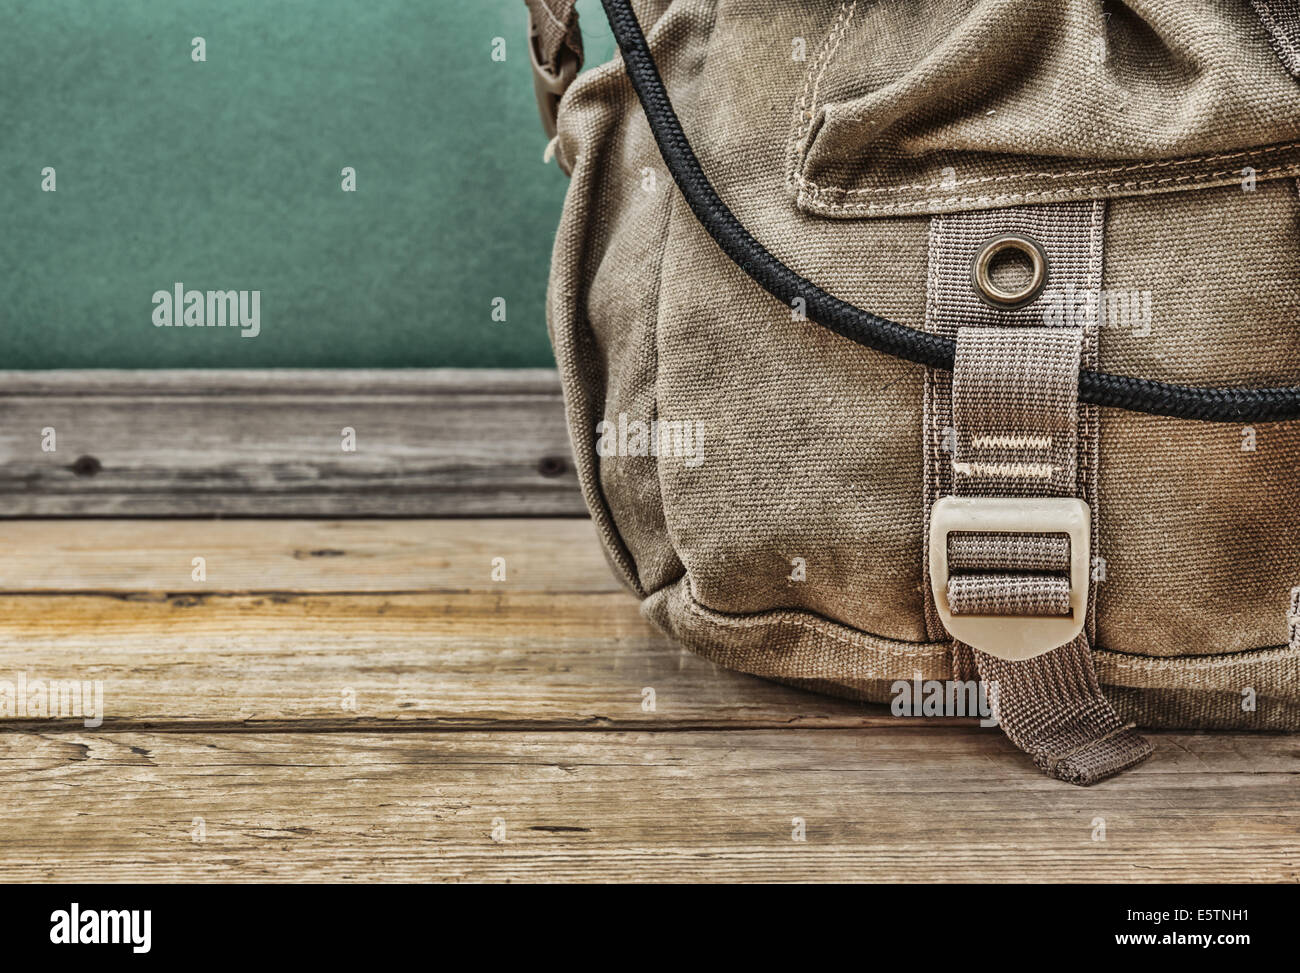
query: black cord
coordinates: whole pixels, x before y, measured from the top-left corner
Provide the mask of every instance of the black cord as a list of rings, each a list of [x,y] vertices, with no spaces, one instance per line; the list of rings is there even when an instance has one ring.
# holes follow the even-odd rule
[[[602,0],[629,78],[641,102],[664,161],[697,219],[729,258],[765,290],[787,305],[802,297],[808,318],[859,344],[925,366],[952,370],[955,356],[955,340],[907,327],[835,298],[779,261],[751,235],[716,194],[684,133],[629,0]],[[1300,388],[1197,388],[1083,369],[1079,379],[1079,397],[1082,402],[1177,418],[1223,422],[1274,421],[1300,418]]]

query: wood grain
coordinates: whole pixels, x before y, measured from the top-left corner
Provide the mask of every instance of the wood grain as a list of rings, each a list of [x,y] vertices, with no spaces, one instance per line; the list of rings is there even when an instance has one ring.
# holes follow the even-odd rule
[[[103,680],[105,716],[97,729],[75,716],[0,718],[0,881],[1299,881],[1300,877],[1300,750],[1291,736],[1216,733],[1153,733],[1157,754],[1142,767],[1090,789],[1073,788],[1042,776],[999,732],[962,721],[896,719],[884,708],[847,703],[723,671],[673,645],[640,617],[635,599],[613,584],[589,521],[540,519],[470,521],[53,521],[0,523],[0,680]],[[206,580],[190,577],[195,554],[208,558]],[[493,556],[507,558],[506,580],[491,578]],[[806,822],[807,841],[791,840],[795,817]],[[491,839],[496,819],[505,821],[506,841]]]
[[[858,726],[893,718],[854,703],[821,698],[720,669],[671,643],[640,617],[637,600],[614,581],[589,519],[536,519],[511,521],[21,521],[0,524],[0,679],[101,680],[105,695],[104,727],[236,728],[502,728]],[[206,580],[193,581],[191,563],[195,555],[206,557]],[[505,580],[492,581],[492,558],[505,558]],[[54,723],[74,729],[84,721],[70,716]],[[655,692],[654,709],[645,708],[646,689]]]
[[[178,593],[307,592],[613,592],[622,590],[601,553],[595,529],[589,519],[557,518],[516,520],[287,520],[161,521],[139,520],[69,521],[0,521],[0,593],[130,592]],[[503,558],[504,580],[493,580],[494,559]],[[195,557],[203,557],[203,580],[195,580]]]
[[[585,516],[573,469],[558,380],[551,370],[403,370],[89,371],[0,372],[0,511],[7,517],[407,516]],[[356,451],[344,452],[341,429],[355,429]],[[42,450],[46,428],[55,430],[55,452]]]
[[[794,726],[859,726],[894,719],[877,708],[814,696],[718,668],[674,645],[640,617],[635,599],[623,593],[585,594],[500,591],[456,594],[94,595],[0,597],[0,679],[103,681],[105,727],[286,728],[328,730],[369,727],[417,728],[656,728]],[[75,728],[83,722],[69,713],[58,725]],[[654,690],[654,710],[643,708],[646,690]]]
[[[1295,826],[1296,748],[1283,738],[1161,733],[1151,768],[1087,789],[1071,788],[1026,770],[1024,758],[1006,742],[974,730],[883,727],[868,731],[787,731],[658,733],[236,734],[0,734],[0,879],[8,881],[377,881],[998,881],[1295,881],[1300,878],[1300,843]],[[806,841],[792,840],[795,817],[805,821]],[[505,822],[504,842],[491,840],[496,820]],[[1105,821],[1105,841],[1094,840],[1100,818]]]

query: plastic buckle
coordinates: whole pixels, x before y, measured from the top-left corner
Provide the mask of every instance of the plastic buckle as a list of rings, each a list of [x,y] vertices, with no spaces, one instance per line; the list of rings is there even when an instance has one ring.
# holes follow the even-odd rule
[[[558,108],[561,99],[576,77],[580,69],[580,60],[565,46],[557,56],[558,73],[542,62],[538,50],[538,31],[530,28],[529,48],[535,91],[540,117],[548,139],[554,139],[557,133]]]
[[[1088,504],[1076,498],[972,498],[948,496],[937,501],[930,512],[929,565],[934,602],[946,630],[954,639],[1001,659],[1016,661],[1032,658],[1069,643],[1082,632],[1086,618],[1090,576],[1091,513]],[[1070,616],[975,615],[950,613],[948,602],[948,534],[955,533],[1034,533],[1067,534],[1070,544]]]

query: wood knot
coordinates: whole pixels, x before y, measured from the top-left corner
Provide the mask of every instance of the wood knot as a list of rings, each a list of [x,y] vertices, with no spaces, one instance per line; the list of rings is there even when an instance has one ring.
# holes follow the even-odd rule
[[[537,465],[538,474],[549,479],[563,475],[567,470],[567,463],[563,457],[555,456],[544,456],[539,461]]]
[[[102,464],[96,457],[88,455],[82,455],[75,460],[69,467],[75,476],[94,476],[103,469]]]

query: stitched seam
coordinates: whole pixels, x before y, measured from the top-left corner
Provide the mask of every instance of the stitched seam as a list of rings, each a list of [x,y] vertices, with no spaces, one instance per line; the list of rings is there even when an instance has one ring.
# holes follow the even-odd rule
[[[1078,407],[1077,480],[1078,494],[1091,508],[1090,527],[1092,557],[1100,557],[1101,522],[1100,487],[1100,415],[1098,407],[1080,403]],[[1105,263],[1104,238],[1107,203],[1102,199],[1092,203],[1088,281],[1090,287],[1103,288]],[[1098,367],[1100,360],[1101,330],[1098,322],[1084,326],[1081,364],[1093,368]],[[1086,610],[1086,630],[1090,645],[1096,643],[1098,585],[1090,582]],[[1087,568],[1090,578],[1094,564],[1088,563]]]
[[[1207,156],[1164,159],[1105,168],[1072,170],[1057,172],[1039,172],[1029,171],[980,177],[947,182],[847,189],[836,187],[823,187],[801,176],[801,180],[812,192],[851,195],[882,194],[910,190],[926,191],[937,189],[949,189],[961,186],[1036,178],[1062,179],[1113,174],[1246,158],[1300,148],[1300,141]]]
[[[1054,190],[1028,190],[1024,192],[981,196],[960,196],[893,203],[835,203],[818,200],[815,193],[800,194],[800,201],[820,211],[844,211],[890,213],[904,211],[927,211],[939,206],[970,203],[983,203],[1006,205],[1033,198],[1056,200],[1093,194],[1126,190],[1137,191],[1172,184],[1184,184],[1189,188],[1219,184],[1229,177],[1234,181],[1240,176],[1234,169],[1207,173],[1198,173],[1155,180],[1141,180],[1124,183],[1113,183]],[[1257,173],[1257,178],[1265,179],[1300,174],[1300,161],[1269,168]]]
[[[973,438],[971,444],[972,448],[981,449],[987,448],[1030,449],[1046,450],[1051,448],[1053,440],[1051,436],[1005,435],[984,435]]]
[[[718,614],[704,608],[692,597],[688,602],[688,610],[711,625],[732,628],[748,628],[773,624],[786,624],[809,630],[828,637],[854,648],[861,648],[864,643],[878,643],[871,646],[907,657],[929,657],[942,660],[947,655],[948,643],[933,643],[929,644],[905,643],[865,633],[852,634],[838,630],[838,622],[813,616],[807,616],[791,611],[778,611],[750,617],[730,617]]]
[[[810,70],[805,90],[805,97],[801,107],[799,135],[797,145],[799,164],[798,168],[802,171],[804,155],[807,149],[807,137],[811,132],[821,82],[847,30],[848,25],[856,9],[856,0],[846,0],[842,5],[837,23],[829,34],[815,71]]]
[[[935,498],[931,496],[931,480],[938,474],[930,469],[943,463],[940,400],[940,392],[937,369],[925,368],[924,376],[921,480],[922,514],[922,541],[920,546],[923,608],[927,636],[946,635],[934,604],[928,554],[931,506]],[[942,223],[941,219],[930,219],[928,237],[926,308],[924,329],[931,332],[938,332],[937,271],[934,255],[941,239]]]
[[[550,8],[548,0],[541,0],[541,5],[551,20],[553,22],[563,30],[568,31],[568,26],[555,15]]]
[[[1022,195],[1028,196],[1102,189],[1138,188],[1199,179],[1239,178],[1241,174],[1236,170],[1220,170],[1215,172],[1187,174],[1159,179],[1138,180],[1122,183],[1099,184],[1089,187],[1073,187],[1068,189],[1028,191],[1018,194],[1002,194],[991,196],[955,196],[939,201],[973,201],[987,199],[999,199]],[[810,195],[837,196],[856,192],[830,187],[814,190]],[[1298,163],[1285,163],[1265,170],[1257,175],[1268,175],[1287,172],[1296,167]],[[1268,151],[1300,148],[1300,142],[1273,148]],[[844,204],[851,207],[873,206],[869,203]],[[1043,174],[1022,174],[1027,179]],[[895,187],[889,187],[888,191],[895,191]],[[1192,160],[1176,160],[1180,163]]]
[[[1052,463],[988,463],[953,461],[951,465],[955,473],[973,478],[984,477],[1050,479],[1058,468]]]
[[[1258,0],[1252,0],[1252,6],[1268,31],[1269,37],[1285,66],[1293,73],[1300,71],[1300,51],[1290,37],[1273,16],[1271,8],[1267,4]]]
[[[909,657],[931,656],[940,659],[946,657],[950,644],[946,641],[927,643],[910,643],[862,632],[850,632],[840,623],[820,616],[788,610],[778,610],[757,615],[730,616],[713,611],[700,604],[689,592],[686,599],[688,611],[710,624],[727,628],[751,628],[774,624],[789,624],[830,637],[843,644],[859,648],[864,642]],[[1180,669],[1189,672],[1221,667],[1260,665],[1300,658],[1300,651],[1278,645],[1213,656],[1141,656],[1095,648],[1091,651],[1106,668],[1123,671],[1155,672],[1159,670]]]
[[[1148,672],[1171,668],[1183,668],[1190,671],[1270,664],[1300,658],[1300,651],[1281,646],[1253,649],[1216,656],[1139,656],[1102,649],[1093,649],[1094,653],[1105,668],[1123,671]]]
[[[788,165],[787,186],[793,189],[797,182],[801,187],[804,181],[802,175],[808,143],[807,138],[811,133],[812,122],[815,115],[817,96],[821,81],[843,38],[857,5],[857,0],[844,0],[817,61],[810,68],[806,78],[804,90],[797,108],[796,125],[787,154],[789,161]]]

